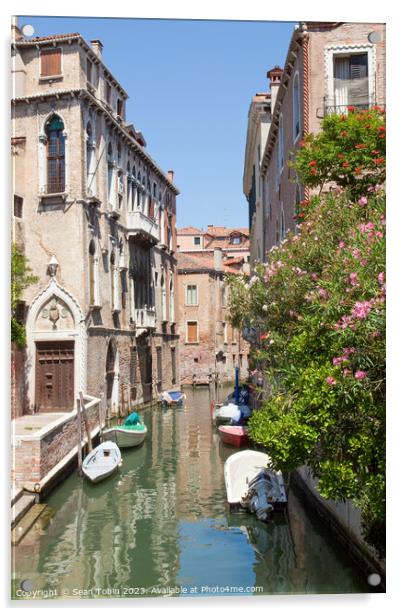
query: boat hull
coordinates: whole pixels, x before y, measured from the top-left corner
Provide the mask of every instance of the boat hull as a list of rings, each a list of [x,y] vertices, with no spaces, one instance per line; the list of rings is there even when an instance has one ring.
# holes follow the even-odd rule
[[[241,427],[223,426],[219,426],[218,430],[221,441],[226,444],[238,448],[248,446],[250,443],[250,441],[245,428]]]
[[[115,426],[104,431],[104,436],[109,440],[117,444],[118,447],[125,448],[135,447],[141,445],[144,441],[146,437],[147,433],[147,429],[144,425],[144,430],[130,430],[123,427],[119,427]]]
[[[83,473],[86,478],[93,483],[98,483],[109,477],[117,471],[122,462],[120,450],[114,442],[110,441],[106,441],[97,446],[94,450],[87,455],[84,460],[82,466]]]

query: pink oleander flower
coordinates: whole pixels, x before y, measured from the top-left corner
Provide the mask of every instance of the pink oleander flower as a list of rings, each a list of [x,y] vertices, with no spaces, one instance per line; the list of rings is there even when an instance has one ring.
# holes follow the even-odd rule
[[[339,357],[335,357],[332,359],[333,365],[338,365],[348,360],[348,357],[346,356],[343,356]]]
[[[359,259],[361,255],[361,251],[358,249],[353,249],[352,254],[354,258]]]
[[[311,275],[312,280],[316,281],[318,280],[318,276],[317,274],[313,272]]]
[[[362,206],[367,205],[368,201],[366,197],[363,196],[359,198],[358,203],[358,204]]]
[[[356,352],[356,348],[354,347],[345,347],[347,348],[343,348],[343,352],[346,357],[348,357],[352,354]]]
[[[355,373],[355,377],[357,380],[361,380],[367,377],[367,372],[366,371],[358,370]]]
[[[351,374],[351,372],[348,368],[344,368],[342,373],[344,377],[349,376],[347,375]]]
[[[378,280],[379,284],[384,284],[385,280],[385,274],[384,272],[380,272],[378,276]]]
[[[361,320],[365,318],[369,313],[371,311],[372,305],[371,301],[366,301],[362,302],[356,302],[354,307],[352,311],[352,316],[353,316]]]
[[[338,245],[339,248],[342,249],[345,247],[345,243],[342,241],[340,241]]]
[[[326,381],[328,385],[333,386],[336,384],[336,380],[332,377],[330,377],[330,376],[326,378]]]
[[[320,287],[318,290],[319,296],[325,299],[327,299],[329,296],[328,292],[324,289]]]
[[[349,279],[352,286],[357,286],[358,282],[358,277],[357,273],[353,272],[349,275]]]

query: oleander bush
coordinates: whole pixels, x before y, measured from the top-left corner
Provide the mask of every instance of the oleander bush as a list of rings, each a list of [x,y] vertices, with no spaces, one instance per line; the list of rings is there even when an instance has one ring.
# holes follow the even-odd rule
[[[249,422],[250,435],[258,443],[265,446],[276,468],[290,471],[306,463],[319,480],[318,489],[323,497],[338,500],[351,499],[361,508],[365,537],[383,557],[385,551],[385,191],[378,183],[386,179],[380,174],[371,174],[372,167],[368,164],[361,169],[353,186],[350,175],[346,187],[335,174],[339,158],[334,158],[320,177],[337,181],[337,190],[313,197],[310,202],[304,202],[295,232],[289,232],[280,246],[272,248],[266,262],[257,265],[255,274],[249,279],[232,278],[229,299],[232,322],[238,327],[246,324],[258,328],[259,340],[254,349],[254,360],[263,368],[270,395]],[[375,144],[385,120],[381,110],[375,110],[358,115],[351,112],[346,119],[331,117],[324,120],[322,133],[315,137],[309,136],[294,163],[304,183],[310,179],[309,157],[321,164],[320,152],[329,149],[335,125],[347,131],[358,122],[367,128],[356,130],[357,143]],[[352,150],[353,140],[348,143],[348,152]],[[368,176],[376,184],[366,183]],[[358,153],[364,148],[354,148]]]

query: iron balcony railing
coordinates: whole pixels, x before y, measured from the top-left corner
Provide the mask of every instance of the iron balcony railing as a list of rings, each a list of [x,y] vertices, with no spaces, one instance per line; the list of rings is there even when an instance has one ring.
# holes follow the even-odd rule
[[[370,102],[355,104],[351,103],[340,105],[332,105],[328,104],[324,101],[323,115],[325,116],[333,114],[342,115],[346,115],[352,110],[363,111],[367,110],[372,109],[379,106],[376,102]],[[381,109],[386,107],[384,105],[380,105]]]

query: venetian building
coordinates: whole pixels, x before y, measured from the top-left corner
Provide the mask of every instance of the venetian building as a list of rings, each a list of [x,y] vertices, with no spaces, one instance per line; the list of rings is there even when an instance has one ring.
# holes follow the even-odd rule
[[[13,83],[12,116],[14,228],[18,230],[18,240],[38,281],[25,290],[21,309],[26,323],[27,344],[24,374],[26,398],[18,413],[73,410],[79,391],[95,396],[104,395],[109,413],[127,412],[131,406],[154,399],[159,391],[178,384],[178,345],[176,297],[177,274],[176,243],[176,198],[179,192],[173,181],[173,172],[164,172],[150,156],[144,136],[126,117],[127,92],[104,63],[102,43],[97,39],[87,43],[79,33],[30,38],[24,38],[15,25],[12,46],[12,73]]]

